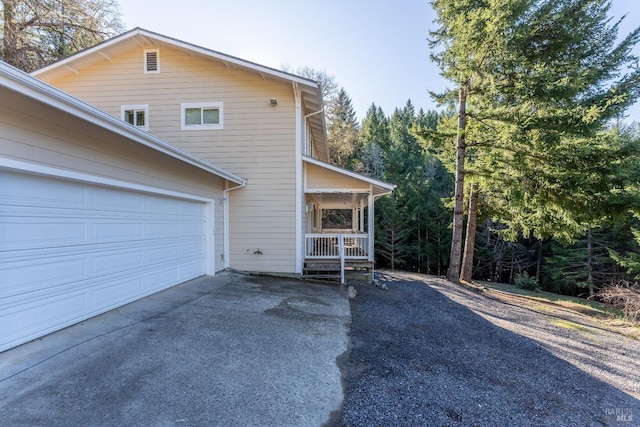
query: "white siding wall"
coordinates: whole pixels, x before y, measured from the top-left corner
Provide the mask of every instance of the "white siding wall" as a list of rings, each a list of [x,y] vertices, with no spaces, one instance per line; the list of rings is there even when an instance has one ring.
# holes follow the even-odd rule
[[[230,255],[230,267],[252,271],[280,273],[295,273],[295,136],[294,98],[291,84],[278,81],[199,56],[190,56],[187,52],[160,45],[160,74],[144,74],[142,67],[143,50],[154,46],[139,46],[89,68],[50,83],[118,117],[121,104],[149,104],[149,131],[166,140],[222,168],[248,179],[246,188],[230,192]],[[195,131],[180,131],[180,104],[184,102],[202,102],[207,101],[223,102],[223,130]],[[271,106],[270,98],[278,98],[278,106]],[[262,250],[262,255],[253,254],[258,249]]]

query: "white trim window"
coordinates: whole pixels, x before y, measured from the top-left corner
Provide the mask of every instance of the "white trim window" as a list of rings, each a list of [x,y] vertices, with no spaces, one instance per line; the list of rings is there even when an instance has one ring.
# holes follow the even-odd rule
[[[143,130],[148,131],[149,116],[148,111],[148,104],[140,104],[136,105],[121,105],[121,119],[136,127]]]
[[[147,74],[160,73],[160,60],[159,49],[145,49],[144,52],[144,73]]]
[[[223,129],[223,102],[202,102],[200,103],[181,103],[181,130],[196,130]]]

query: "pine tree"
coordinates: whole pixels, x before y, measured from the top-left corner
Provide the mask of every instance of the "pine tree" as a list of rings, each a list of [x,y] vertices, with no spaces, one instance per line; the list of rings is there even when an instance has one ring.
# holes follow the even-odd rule
[[[331,162],[339,166],[347,168],[353,168],[353,164],[359,149],[359,137],[358,139],[359,127],[356,115],[351,102],[350,98],[343,88],[338,93],[337,97],[333,106],[327,110],[328,126],[328,138],[331,158]]]
[[[385,160],[383,147],[389,147],[389,135],[388,120],[381,109],[372,104],[364,117],[359,134],[361,147],[359,157],[354,162],[354,170],[376,179],[384,180],[385,170]]]
[[[596,136],[607,121],[615,117],[637,99],[640,88],[640,70],[623,71],[634,59],[630,49],[638,42],[639,30],[634,31],[619,44],[615,45],[618,24],[609,26],[607,13],[611,4],[594,0],[534,1],[462,1],[440,0],[433,3],[438,15],[439,28],[432,33],[432,47],[442,48],[433,56],[446,77],[458,85],[457,93],[449,91],[436,98],[444,103],[452,103],[458,97],[455,207],[449,279],[457,282],[460,268],[464,183],[465,174],[473,178],[484,201],[495,217],[508,223],[513,237],[533,231],[540,237],[559,234],[569,237],[590,227],[609,207],[610,200],[607,196],[615,182],[602,180],[594,187],[577,177],[591,167],[590,176],[595,177],[600,166],[596,159],[603,153],[613,154],[609,146]],[[580,173],[573,173],[578,162]]]

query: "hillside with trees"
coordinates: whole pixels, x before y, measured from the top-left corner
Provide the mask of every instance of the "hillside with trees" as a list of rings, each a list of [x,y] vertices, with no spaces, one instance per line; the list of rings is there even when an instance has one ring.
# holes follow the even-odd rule
[[[640,29],[619,38],[618,22],[609,17],[610,3],[585,0],[482,2],[439,0],[431,3],[437,13],[436,28],[430,35],[432,58],[455,87],[433,96],[442,107],[441,111],[415,111],[411,101],[388,116],[373,104],[359,125],[354,120],[350,100],[343,89],[333,106],[340,114],[329,113],[329,136],[338,164],[399,185],[394,194],[378,201],[376,229],[377,266],[443,275],[454,281],[484,280],[514,283],[571,295],[589,295],[612,283],[634,283],[637,266],[640,201],[640,127],[622,121],[625,110],[639,99],[640,75],[632,50],[640,39]]]

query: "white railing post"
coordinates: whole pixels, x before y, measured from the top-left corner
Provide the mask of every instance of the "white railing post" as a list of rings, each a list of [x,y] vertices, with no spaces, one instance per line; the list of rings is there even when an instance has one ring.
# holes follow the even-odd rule
[[[310,233],[305,235],[306,242],[305,247],[305,257],[315,259],[339,259],[342,257],[352,259],[367,259],[369,254],[368,250],[369,244],[369,237],[365,234],[355,234],[351,233],[347,234],[337,233],[326,234],[318,233]]]
[[[344,242],[343,236],[342,234],[338,234],[338,249],[340,260],[341,283],[341,284],[345,284],[345,263]]]

